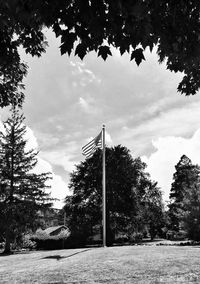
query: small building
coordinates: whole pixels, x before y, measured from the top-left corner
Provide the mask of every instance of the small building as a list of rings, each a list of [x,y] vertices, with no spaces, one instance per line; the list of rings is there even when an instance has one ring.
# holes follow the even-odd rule
[[[66,226],[62,225],[60,226],[54,226],[46,228],[43,232],[44,232],[50,236],[54,236],[58,235],[62,232],[68,231],[68,228]]]

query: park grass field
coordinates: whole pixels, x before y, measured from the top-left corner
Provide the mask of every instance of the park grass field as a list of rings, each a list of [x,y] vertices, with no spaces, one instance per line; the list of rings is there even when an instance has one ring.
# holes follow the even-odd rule
[[[26,252],[7,256],[0,256],[0,284],[7,283],[11,284],[16,283],[22,284],[25,283],[87,283],[110,283],[115,284],[120,283],[146,283],[200,283],[200,246],[150,246],[146,246],[126,246],[102,248],[90,248],[47,251]]]

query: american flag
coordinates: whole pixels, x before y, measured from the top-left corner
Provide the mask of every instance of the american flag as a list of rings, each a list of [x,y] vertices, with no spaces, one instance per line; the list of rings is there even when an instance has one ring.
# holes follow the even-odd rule
[[[97,136],[84,146],[82,148],[83,156],[84,154],[87,158],[93,155],[97,148],[101,148],[102,146],[102,130]]]

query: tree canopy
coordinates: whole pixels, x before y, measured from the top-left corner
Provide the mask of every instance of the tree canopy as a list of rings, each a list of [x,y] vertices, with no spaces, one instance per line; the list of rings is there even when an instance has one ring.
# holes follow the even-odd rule
[[[123,146],[119,145],[111,148],[106,148],[106,184],[107,228],[107,244],[110,244],[118,234],[124,235],[130,240],[139,233],[142,234],[146,226],[150,226],[153,232],[153,223],[154,225],[154,234],[160,225],[160,221],[162,218],[162,197],[156,183],[151,182],[149,175],[145,171],[146,164],[142,162],[140,158],[133,159],[128,149]],[[101,150],[98,150],[92,157],[77,165],[76,170],[71,174],[70,187],[73,191],[73,195],[66,198],[65,208],[68,218],[67,224],[74,235],[79,236],[84,239],[92,235],[93,227],[102,223],[102,159]]]
[[[13,79],[13,66],[15,66],[15,70],[24,70],[24,66],[20,59],[18,47],[22,46],[26,52],[34,56],[40,56],[45,50],[47,44],[44,35],[44,27],[51,28],[57,37],[60,37],[61,41],[60,50],[62,55],[66,53],[70,55],[72,51],[82,59],[89,52],[94,51],[105,60],[108,56],[113,55],[110,47],[119,48],[121,55],[127,52],[130,54],[130,60],[135,60],[138,66],[145,59],[144,55],[144,51],[147,47],[152,51],[153,47],[157,45],[157,51],[160,63],[166,60],[167,69],[176,72],[183,72],[184,76],[178,87],[178,91],[186,95],[195,95],[200,86],[200,53],[199,49],[200,37],[199,31],[200,27],[199,15],[200,11],[200,4],[198,0],[189,0],[175,1],[167,0],[163,1],[145,0],[101,0],[97,1],[93,0],[64,0],[54,1],[48,0],[44,1],[38,0],[33,1],[29,0],[0,0],[0,77],[1,79],[0,86],[3,91],[6,86],[12,87]],[[1,94],[0,106],[4,106],[10,103],[11,94],[9,91],[5,97]],[[18,103],[22,102],[23,96],[16,92],[15,96]],[[21,84],[21,79],[17,74],[19,84]]]

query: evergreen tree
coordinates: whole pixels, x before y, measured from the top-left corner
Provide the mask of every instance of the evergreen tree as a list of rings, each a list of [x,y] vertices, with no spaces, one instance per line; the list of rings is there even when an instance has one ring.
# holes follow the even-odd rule
[[[194,182],[195,183],[191,186],[189,191],[185,192],[185,195],[183,201],[184,205],[184,209],[182,212],[182,217],[184,229],[185,229],[189,238],[193,240],[200,241],[200,181],[198,178],[198,181]]]
[[[169,205],[169,214],[171,221],[171,225],[172,229],[178,231],[180,228],[181,217],[183,213],[184,207],[184,200],[185,196],[191,189],[198,180],[199,178],[200,169],[198,165],[193,165],[190,159],[185,155],[183,155],[178,163],[175,167],[176,171],[173,176],[174,181],[171,188],[170,197],[171,202]]]
[[[37,151],[33,149],[29,150],[26,149],[27,142],[24,137],[26,131],[26,127],[24,124],[24,116],[13,108],[11,116],[3,123],[4,127],[4,130],[0,132],[0,230],[5,239],[5,251],[6,253],[10,252],[11,246],[11,242],[29,228],[33,228],[36,224],[38,210],[44,206],[50,206],[50,202],[51,200],[49,196],[45,191],[47,187],[46,182],[50,177],[50,173],[34,174],[34,168],[37,163]]]

